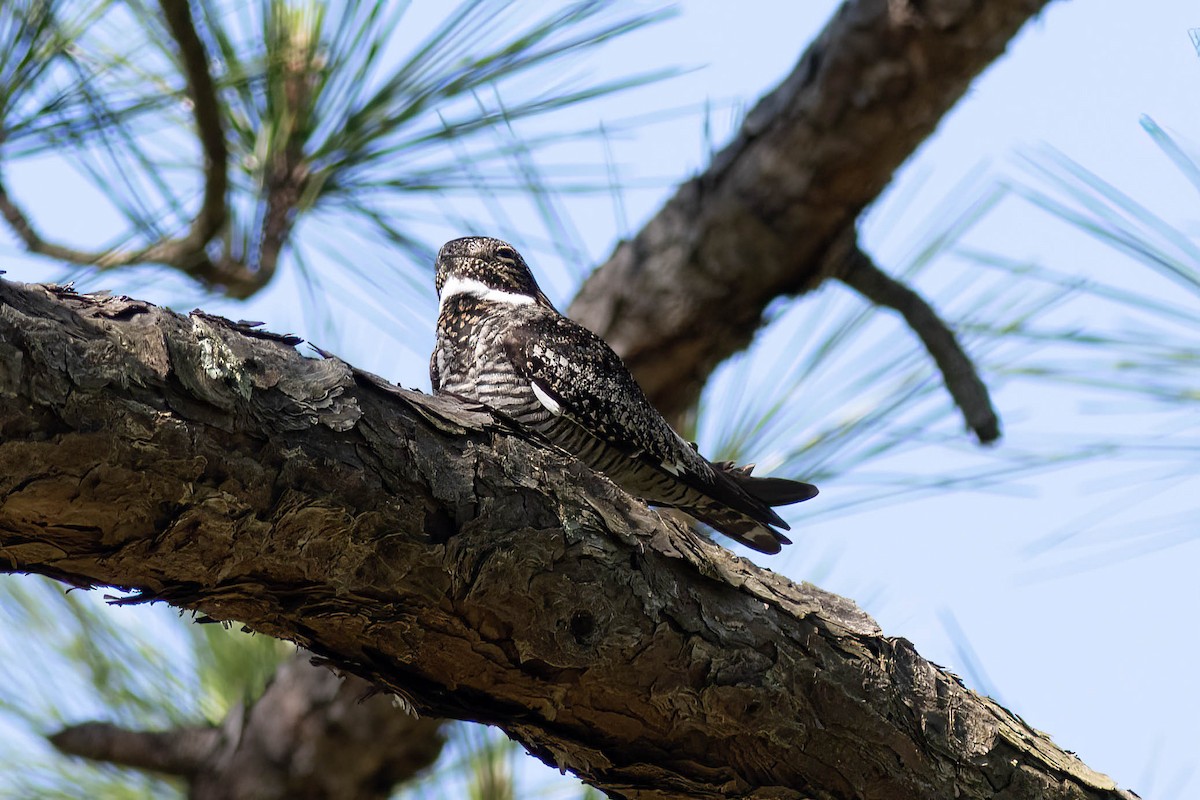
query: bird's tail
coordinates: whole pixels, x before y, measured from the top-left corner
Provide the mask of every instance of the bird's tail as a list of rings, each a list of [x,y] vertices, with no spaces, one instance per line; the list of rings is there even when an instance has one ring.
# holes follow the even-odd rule
[[[780,478],[764,478],[751,476],[755,465],[751,464],[739,467],[732,462],[720,462],[713,465],[718,473],[728,478],[744,492],[767,507],[788,505],[812,499],[819,493],[816,486],[803,482]]]
[[[771,507],[803,502],[818,495],[818,488],[808,483],[779,478],[757,478],[752,476],[753,464],[738,467],[732,461],[712,464],[718,473],[718,481],[728,480],[735,488],[735,492],[750,501],[739,503],[734,507],[711,506],[684,509],[687,513],[720,532],[760,552],[770,554],[779,553],[782,544],[791,544],[790,540],[774,528],[790,529],[788,525]]]

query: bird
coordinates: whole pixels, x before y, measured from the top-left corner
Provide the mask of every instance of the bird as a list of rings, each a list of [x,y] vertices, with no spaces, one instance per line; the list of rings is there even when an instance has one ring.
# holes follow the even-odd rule
[[[683,439],[654,407],[621,359],[601,337],[559,313],[538,285],[525,260],[510,243],[483,235],[452,239],[440,248],[435,264],[435,283],[439,300],[435,344],[429,363],[433,391],[485,405],[540,435],[630,493],[652,505],[677,509],[715,530],[761,553],[775,554],[792,541],[779,531],[791,528],[772,508],[811,499],[819,491],[812,484],[780,478],[751,476],[754,466],[707,460],[694,444]]]

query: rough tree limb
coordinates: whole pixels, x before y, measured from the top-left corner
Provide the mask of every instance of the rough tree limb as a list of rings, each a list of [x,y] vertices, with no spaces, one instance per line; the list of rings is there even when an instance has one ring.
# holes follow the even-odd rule
[[[100,721],[71,726],[51,736],[50,741],[63,753],[187,778],[190,800],[233,800],[357,798],[361,800],[386,800],[395,785],[434,763],[444,744],[441,720],[414,716],[397,709],[389,696],[373,694],[371,685],[354,675],[343,679],[328,669],[313,669],[306,653],[283,663],[260,698],[251,706],[231,714],[219,726],[191,726],[162,732],[134,731]]]
[[[919,656],[906,640],[886,637],[853,603],[754,567],[658,516],[573,460],[520,436],[483,409],[393,388],[334,359],[301,359],[290,340],[199,314],[185,317],[126,298],[86,296],[4,283],[0,293],[0,570],[41,573],[80,586],[107,584],[137,589],[140,601],[161,600],[296,642],[409,701],[426,714],[495,723],[540,757],[619,797],[1132,798],[1025,723]]]
[[[843,4],[788,77],[752,110],[735,140],[718,155],[703,174],[683,185],[665,207],[631,240],[619,244],[609,261],[591,276],[569,309],[572,317],[596,331],[622,355],[660,411],[675,419],[692,407],[714,366],[747,346],[761,324],[764,310],[775,297],[809,291],[830,275],[827,248],[850,234],[862,210],[877,198],[899,166],[918,148],[981,71],[1000,55],[1023,24],[1046,5],[1047,0],[928,0],[918,3],[889,0],[852,0]]]

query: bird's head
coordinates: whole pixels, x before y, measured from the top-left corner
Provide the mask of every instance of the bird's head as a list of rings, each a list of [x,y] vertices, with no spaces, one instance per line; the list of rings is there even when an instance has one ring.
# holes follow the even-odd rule
[[[457,294],[469,294],[486,300],[514,303],[531,302],[553,307],[538,285],[524,259],[513,246],[499,239],[477,236],[453,239],[442,246],[436,260],[435,285],[443,304],[447,297]]]

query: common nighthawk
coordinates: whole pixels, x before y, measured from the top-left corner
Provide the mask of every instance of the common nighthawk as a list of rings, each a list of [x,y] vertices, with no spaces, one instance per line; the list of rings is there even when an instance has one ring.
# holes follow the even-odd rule
[[[508,243],[488,237],[464,237],[447,242],[437,255],[435,280],[440,300],[436,342],[430,366],[433,391],[449,393],[487,405],[542,435],[634,495],[654,505],[677,508],[726,535],[760,552],[775,553],[791,541],[774,528],[790,528],[771,508],[813,498],[818,490],[810,484],[778,478],[757,478],[750,475],[751,468],[710,462],[675,432],[651,404],[617,354],[595,334],[561,315],[540,289],[521,255]]]

